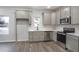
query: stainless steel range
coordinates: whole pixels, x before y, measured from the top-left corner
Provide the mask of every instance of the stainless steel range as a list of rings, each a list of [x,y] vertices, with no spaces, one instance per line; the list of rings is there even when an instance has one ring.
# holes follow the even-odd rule
[[[57,32],[57,41],[58,41],[65,44],[66,46],[66,34],[69,33],[74,33],[75,32],[75,28],[63,28],[63,32]]]

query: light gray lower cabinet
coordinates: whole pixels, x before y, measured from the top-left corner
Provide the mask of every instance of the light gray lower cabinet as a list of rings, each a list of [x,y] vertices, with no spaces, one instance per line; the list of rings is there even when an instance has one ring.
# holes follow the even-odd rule
[[[79,37],[72,35],[67,34],[66,44],[66,48],[69,50],[76,52],[78,52],[79,50]]]
[[[44,41],[44,32],[35,31],[33,32],[29,32],[29,41]]]
[[[57,41],[57,32],[54,32],[54,31],[50,33],[50,36],[51,40],[56,41]]]
[[[50,40],[57,41],[57,32],[51,31],[35,31],[33,32],[29,32],[29,41],[49,41]]]

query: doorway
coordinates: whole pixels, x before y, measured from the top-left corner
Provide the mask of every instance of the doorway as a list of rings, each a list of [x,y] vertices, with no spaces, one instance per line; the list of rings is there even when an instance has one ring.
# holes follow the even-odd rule
[[[28,19],[16,19],[16,29],[17,29],[17,35],[16,36],[17,36],[17,40],[16,41],[17,41],[17,51],[20,51],[21,52],[22,51],[23,52],[23,51],[29,51],[28,26],[30,25],[28,24]],[[28,43],[28,45],[26,46],[26,44]],[[26,42],[28,42],[26,43]]]

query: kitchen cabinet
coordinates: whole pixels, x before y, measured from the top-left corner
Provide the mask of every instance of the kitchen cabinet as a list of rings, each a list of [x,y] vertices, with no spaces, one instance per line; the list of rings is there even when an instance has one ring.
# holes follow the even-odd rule
[[[79,24],[79,6],[72,6],[71,9],[71,24]]]
[[[56,10],[56,24],[60,24],[60,8]]]
[[[29,11],[23,10],[17,10],[16,13],[16,18],[28,19],[29,19]]]
[[[31,31],[33,32],[29,32],[29,41],[44,41],[44,32],[40,31]]]
[[[66,44],[66,48],[72,51],[77,52],[79,51],[79,37],[72,35],[67,34]]]
[[[44,41],[50,41],[51,40],[51,36],[50,36],[52,31],[45,31],[44,34]]]
[[[70,7],[61,7],[60,11],[61,15],[60,13],[60,18],[67,18],[65,17],[70,16],[71,11],[70,13]]]
[[[32,12],[30,12],[29,15],[29,25],[33,24],[32,23]]]
[[[61,19],[66,17],[71,16],[71,24],[79,24],[79,6],[73,6],[69,7],[61,7],[60,10],[60,17]]]
[[[68,16],[71,16],[71,7],[65,7],[66,14],[66,18]]]
[[[43,16],[43,24],[46,25],[50,25],[51,23],[51,13],[46,12],[42,14]]]
[[[65,9],[65,7],[62,7],[60,10],[60,14],[61,12],[60,17],[61,18],[65,18],[66,14]]]
[[[56,24],[56,12],[49,13],[45,12],[47,13],[43,13],[43,24],[46,25],[52,25]]]
[[[60,19],[65,18],[69,16],[71,16],[71,8],[69,7],[61,7],[57,9],[56,12],[56,24],[60,24]]]
[[[50,36],[51,40],[56,41],[57,41],[57,32],[54,32],[54,31],[50,33]]]
[[[52,25],[56,24],[56,12],[52,12],[51,17],[51,23]]]

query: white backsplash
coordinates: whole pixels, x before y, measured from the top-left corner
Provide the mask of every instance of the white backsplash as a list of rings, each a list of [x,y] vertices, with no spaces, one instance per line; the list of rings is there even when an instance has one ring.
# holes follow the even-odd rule
[[[43,25],[43,24],[42,12],[49,12],[51,11],[47,11],[37,10],[33,10],[32,13],[32,23],[30,27],[28,28],[32,30],[37,30],[37,28],[34,24],[34,19],[35,17],[39,17],[40,18],[39,23],[38,30],[51,30],[55,29],[55,26],[53,25]]]
[[[64,27],[71,28],[75,28],[75,32],[78,33],[79,33],[79,25],[58,25],[57,24],[56,29],[63,30]]]
[[[41,30],[55,30],[56,28],[56,26],[52,25],[47,25],[43,26],[39,26],[38,29]],[[32,25],[30,26],[29,27],[29,31],[31,29],[32,30],[36,30],[37,28]]]

